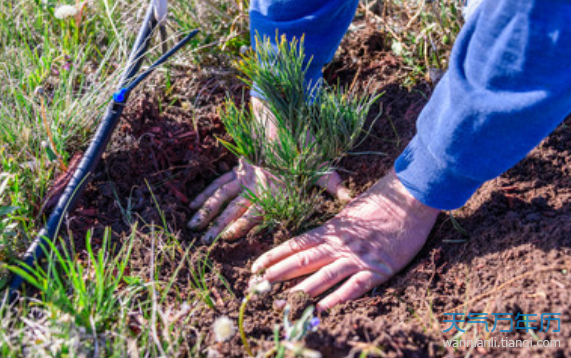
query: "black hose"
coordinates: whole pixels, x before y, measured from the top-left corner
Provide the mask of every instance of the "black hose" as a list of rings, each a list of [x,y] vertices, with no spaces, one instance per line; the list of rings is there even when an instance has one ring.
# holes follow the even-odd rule
[[[153,1],[151,1],[134,45],[127,62],[126,69],[120,80],[118,89],[107,109],[105,114],[93,138],[74,173],[52,212],[47,222],[22,257],[23,269],[27,271],[27,267],[31,267],[44,256],[44,252],[47,248],[47,243],[52,242],[58,233],[65,216],[74,206],[84,190],[98,164],[105,149],[118,123],[126,102],[132,89],[146,77],[159,65],[172,55],[199,31],[194,30],[171,50],[166,53],[143,73],[139,77],[135,77],[141,66],[152,34],[157,25],[157,21],[154,15]],[[10,299],[12,300],[17,297],[17,293],[23,282],[23,277],[14,275],[10,284]]]

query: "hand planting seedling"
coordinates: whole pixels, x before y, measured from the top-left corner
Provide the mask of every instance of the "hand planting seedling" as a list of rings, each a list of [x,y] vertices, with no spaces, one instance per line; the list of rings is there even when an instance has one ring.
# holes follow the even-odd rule
[[[190,228],[202,229],[217,215],[224,203],[237,197],[220,216],[204,237],[205,243],[210,243],[224,230],[222,237],[226,239],[235,239],[245,234],[256,224],[274,229],[278,225],[290,231],[297,231],[303,228],[314,212],[320,190],[314,190],[315,186],[325,188],[331,193],[346,202],[351,197],[341,185],[339,176],[334,172],[335,164],[358,142],[369,110],[378,97],[371,97],[350,92],[321,83],[306,83],[305,75],[312,60],[305,57],[302,40],[287,41],[282,37],[275,50],[267,39],[256,41],[256,54],[250,53],[239,62],[238,68],[244,75],[243,81],[264,97],[263,103],[254,98],[250,107],[239,107],[229,98],[221,112],[221,118],[234,142],[221,141],[226,147],[240,158],[239,166],[217,180],[191,203],[191,208],[196,209],[202,206],[189,223]]]

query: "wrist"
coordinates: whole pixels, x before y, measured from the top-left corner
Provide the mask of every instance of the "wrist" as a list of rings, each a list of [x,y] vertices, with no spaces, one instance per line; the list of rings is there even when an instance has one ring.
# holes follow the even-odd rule
[[[390,202],[391,206],[401,209],[409,213],[415,213],[416,216],[423,217],[436,217],[441,210],[426,205],[414,197],[403,184],[397,176],[393,167],[388,174],[376,183],[370,189],[371,193],[381,198],[385,201]]]

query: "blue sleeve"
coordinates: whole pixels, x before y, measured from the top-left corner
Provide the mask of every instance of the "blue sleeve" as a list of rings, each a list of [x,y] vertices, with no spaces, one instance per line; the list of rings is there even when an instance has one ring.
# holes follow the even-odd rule
[[[486,0],[476,11],[463,28],[452,51],[448,72],[437,86],[429,102],[421,113],[417,123],[417,134],[395,163],[397,175],[405,186],[418,200],[431,207],[447,210],[461,207],[484,182],[498,176],[521,160],[571,112],[571,2],[563,0]]]
[[[305,51],[307,60],[312,59],[306,75],[306,83],[315,85],[322,77],[322,69],[324,65],[331,61],[339,44],[354,16],[359,0],[251,0],[249,13],[250,19],[250,29],[252,44],[255,45],[254,37],[258,34],[262,38],[268,38],[275,47],[276,34],[285,35],[288,39],[305,37]],[[262,97],[254,88],[251,94],[257,97]]]

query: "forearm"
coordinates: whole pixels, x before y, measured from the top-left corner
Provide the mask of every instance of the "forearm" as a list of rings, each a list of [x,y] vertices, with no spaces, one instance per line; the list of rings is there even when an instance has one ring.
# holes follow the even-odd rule
[[[429,206],[441,209],[453,209],[463,205],[481,184],[501,174],[519,161],[559,124],[571,111],[571,72],[568,67],[571,56],[571,5],[568,1],[540,0],[498,0],[484,2],[462,30],[451,55],[449,70],[438,85],[432,97],[417,121],[417,134],[395,164],[397,175],[408,190],[419,200]]]
[[[341,40],[352,20],[359,0],[252,0],[250,4],[250,22],[252,43],[255,47],[255,37],[268,38],[275,47],[276,35],[285,35],[288,39],[304,37],[304,46],[307,60],[312,60],[306,75],[306,83],[315,85],[321,79],[323,66],[331,60]],[[252,95],[260,97],[259,93],[253,90]]]

